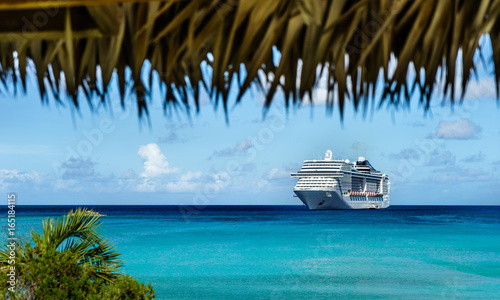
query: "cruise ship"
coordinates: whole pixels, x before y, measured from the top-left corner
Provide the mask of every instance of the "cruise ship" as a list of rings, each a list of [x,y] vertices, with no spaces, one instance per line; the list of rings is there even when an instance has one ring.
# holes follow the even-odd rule
[[[374,169],[370,163],[363,157],[359,157],[357,161],[352,163],[348,160],[339,160],[333,159],[332,151],[328,150],[323,160],[306,160],[303,165],[300,171],[290,175],[299,179],[294,188],[294,193],[310,210],[352,209],[381,209],[389,207],[390,203],[389,200],[390,184],[388,176]]]

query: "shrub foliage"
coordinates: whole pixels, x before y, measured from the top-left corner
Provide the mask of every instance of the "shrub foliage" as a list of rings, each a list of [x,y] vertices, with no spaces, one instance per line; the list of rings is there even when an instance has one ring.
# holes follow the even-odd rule
[[[6,299],[155,299],[155,294],[151,284],[140,283],[132,277],[120,273],[119,269],[122,265],[119,259],[120,255],[112,244],[103,238],[96,230],[100,223],[100,215],[84,209],[78,209],[57,220],[47,219],[43,224],[43,233],[31,232],[32,242],[22,243],[16,246],[14,262],[11,256],[11,250],[7,246],[0,250],[0,267],[2,271],[0,277],[0,295]],[[15,289],[14,293],[9,282],[11,274],[15,274]]]

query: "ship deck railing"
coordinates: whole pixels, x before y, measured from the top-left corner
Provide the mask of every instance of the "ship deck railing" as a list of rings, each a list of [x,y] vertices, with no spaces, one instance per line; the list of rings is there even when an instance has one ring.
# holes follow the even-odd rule
[[[320,172],[296,172],[298,173],[293,173],[292,172],[291,177],[315,177],[320,176],[325,177],[340,178],[344,176],[343,174],[332,173]]]

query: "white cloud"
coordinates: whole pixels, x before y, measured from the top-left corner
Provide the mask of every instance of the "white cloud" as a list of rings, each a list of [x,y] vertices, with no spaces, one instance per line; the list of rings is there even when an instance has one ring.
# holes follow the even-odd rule
[[[441,150],[436,149],[430,152],[423,152],[420,148],[414,147],[416,148],[406,148],[397,153],[392,154],[389,158],[393,158],[402,162],[400,163],[406,164],[408,163],[414,166],[454,166],[456,161],[456,156],[452,154],[449,150],[439,149]]]
[[[255,186],[255,190],[260,192],[264,190],[270,188],[268,187],[272,186],[268,180],[266,180],[262,179],[258,181]]]
[[[36,172],[21,172],[15,169],[11,170],[5,169],[0,169],[0,190],[6,191],[8,189],[14,189],[19,188],[27,184],[31,187],[35,185],[40,185],[42,181],[42,177],[43,177],[40,173]]]
[[[245,155],[249,149],[254,147],[254,146],[251,140],[248,139],[244,141],[239,143],[232,147],[230,147],[220,150],[214,151],[209,158],[210,159],[213,157],[226,157],[238,155]]]
[[[229,175],[225,172],[206,174],[200,171],[188,171],[181,174],[172,175],[180,170],[177,168],[171,167],[157,144],[152,143],[140,147],[138,151],[138,155],[145,160],[144,165],[144,170],[138,177],[133,171],[129,171],[123,174],[120,179],[120,183],[127,186],[132,186],[134,190],[144,192],[170,192],[174,193],[183,192],[207,191],[211,193],[217,192],[229,185],[230,179]],[[242,152],[253,146],[250,141],[246,141],[235,146],[234,150],[238,152]]]
[[[417,161],[421,159],[422,152],[417,148],[406,148],[397,153],[392,154],[392,157],[396,159],[403,160],[415,160]]]
[[[447,150],[442,152],[437,150],[435,150],[430,153],[426,155],[424,156],[426,156],[428,160],[425,165],[430,166],[451,166],[455,165],[456,160],[456,156],[451,153],[451,152]],[[424,155],[423,152],[422,155]]]
[[[138,155],[144,160],[144,171],[140,176],[149,178],[152,177],[157,177],[161,175],[173,173],[179,169],[170,167],[165,155],[161,151],[158,145],[154,143],[151,143],[144,146],[140,146],[138,151]]]
[[[220,191],[229,185],[231,181],[229,174],[225,172],[221,172],[213,174],[204,174],[200,171],[196,172],[188,172],[182,175],[178,180],[174,182],[170,182],[165,185],[165,190],[171,192],[191,192],[198,191],[206,193],[216,193]]]
[[[170,133],[163,137],[160,137],[158,141],[160,142],[158,143],[174,143],[178,142],[181,143],[186,141],[186,139],[185,138],[180,136],[175,132],[170,132]]]
[[[83,182],[79,180],[75,179],[55,179],[52,184],[53,184],[54,189],[59,190],[67,190],[73,192],[79,192],[86,191],[90,190],[95,191],[95,189],[90,182]],[[107,187],[110,188],[109,184]]]
[[[431,137],[443,139],[470,139],[477,138],[482,129],[480,126],[474,123],[467,119],[461,119],[456,121],[441,121],[438,126],[435,133],[431,135]]]
[[[268,170],[259,177],[255,178],[255,180],[250,182],[245,182],[245,189],[247,190],[250,188],[253,193],[257,193],[274,192],[278,191],[282,192],[284,190],[289,191],[291,187],[295,186],[297,179],[290,176],[290,174],[300,168],[300,166],[291,164],[283,166],[282,168],[272,168]]]
[[[492,99],[496,99],[496,85],[494,77],[488,76],[484,76],[482,79],[469,81],[466,90],[464,97],[465,100]],[[459,89],[456,94],[457,96],[461,96],[461,86],[456,89]]]
[[[290,172],[276,168],[273,168],[269,170],[266,175],[266,178],[271,180],[275,179],[290,178]]]
[[[191,192],[196,190],[199,186],[199,179],[203,176],[201,171],[192,172],[190,171],[180,176],[180,178],[176,181],[167,182],[164,187],[164,189],[170,192]]]
[[[464,162],[475,163],[484,161],[485,157],[484,153],[481,151],[477,153],[472,155],[468,156],[461,160],[462,161]]]
[[[79,180],[93,179],[96,174],[94,170],[95,163],[89,159],[85,160],[81,158],[70,158],[70,159],[61,164],[62,173],[61,178],[64,179],[81,179]]]
[[[96,191],[107,192],[115,190],[116,186],[116,182],[113,174],[104,176],[94,170],[95,163],[89,159],[88,160],[71,158],[61,164],[59,168],[54,170],[57,174],[52,174],[41,173],[34,171],[24,172],[16,170],[8,170],[6,169],[0,170],[0,190],[9,191],[18,191],[35,189],[36,190],[66,190],[74,192],[83,191]]]
[[[94,169],[97,164],[89,158],[85,159],[81,158],[70,158],[61,163],[59,167],[54,169],[56,173],[55,176],[50,177],[50,185],[56,190],[67,190],[73,192],[91,191],[108,192],[115,191],[121,188],[122,179],[116,179],[113,173],[104,175]]]
[[[480,181],[489,181],[495,178],[493,175],[481,168],[463,168],[457,166],[453,167],[449,167],[445,169],[436,170],[436,174],[432,179],[439,182],[468,182],[472,183]]]
[[[225,172],[221,172],[213,174],[204,174],[200,171],[193,172],[189,171],[180,176],[176,179],[169,179],[164,177],[154,178],[148,178],[142,177],[138,179],[135,188],[135,190],[143,192],[161,192],[161,191],[174,193],[189,192],[218,193],[231,183],[231,177]]]

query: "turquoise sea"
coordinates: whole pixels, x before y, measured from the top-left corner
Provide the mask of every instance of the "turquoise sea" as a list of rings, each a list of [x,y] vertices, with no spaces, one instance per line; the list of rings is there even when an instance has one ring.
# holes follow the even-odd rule
[[[500,299],[500,206],[393,206],[385,210],[341,211],[309,211],[303,206],[219,206],[197,207],[161,206],[98,206],[93,208],[106,215],[100,228],[101,233],[115,243],[123,255],[124,271],[142,281],[151,282],[159,299],[468,299]],[[27,234],[31,228],[40,229],[43,218],[66,214],[70,206],[18,206],[16,223],[19,231]]]

